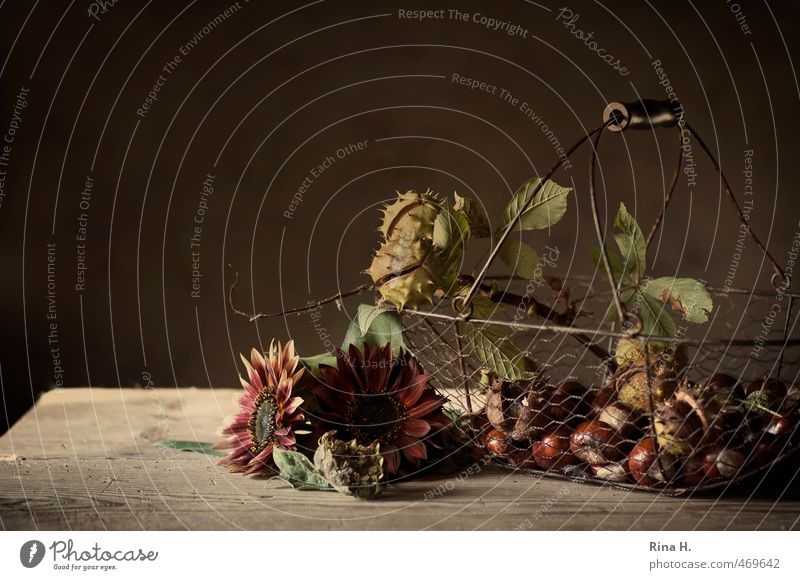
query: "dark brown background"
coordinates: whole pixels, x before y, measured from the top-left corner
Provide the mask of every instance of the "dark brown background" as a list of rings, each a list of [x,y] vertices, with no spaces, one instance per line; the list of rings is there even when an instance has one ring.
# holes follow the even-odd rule
[[[426,2],[246,2],[197,45],[168,78],[154,106],[143,120],[135,114],[165,64],[230,2],[117,2],[98,22],[88,16],[89,1],[67,2],[6,2],[0,9],[0,55],[3,59],[0,133],[6,133],[19,87],[30,87],[29,103],[14,142],[0,217],[3,406],[0,430],[56,382],[47,339],[47,244],[55,241],[58,341],[66,386],[161,385],[234,386],[237,382],[237,353],[272,337],[295,337],[303,354],[324,349],[308,316],[272,320],[257,327],[230,313],[224,296],[234,268],[242,274],[235,300],[246,310],[274,311],[360,284],[376,241],[376,205],[405,188],[476,193],[496,219],[513,188],[552,165],[556,155],[541,131],[518,110],[494,96],[452,84],[453,72],[505,87],[540,113],[565,147],[597,123],[607,101],[665,95],[649,63],[661,59],[691,121],[706,135],[739,193],[743,187],[743,150],[754,149],[755,200],[753,222],[782,264],[798,225],[798,84],[791,60],[800,54],[795,30],[800,10],[795,2],[739,2],[752,34],[744,35],[727,2],[572,2],[568,6],[580,15],[579,26],[632,71],[623,79],[556,21],[557,2],[459,2],[460,8],[524,26],[529,38],[512,37],[471,23],[445,19],[420,23],[398,18],[398,9],[450,8]],[[659,274],[679,272],[722,284],[738,237],[734,214],[721,200],[718,180],[695,147],[699,183],[690,195],[683,181],[652,267]],[[607,138],[602,161],[606,218],[624,201],[644,225],[654,219],[675,160],[674,131]],[[590,273],[592,238],[586,200],[587,150],[555,179],[576,186],[569,214],[551,233],[530,234],[532,245],[556,244],[563,250],[558,273]],[[95,181],[89,216],[86,291],[75,292],[75,238],[81,189],[90,172]],[[216,175],[200,249],[201,298],[191,299],[191,230],[205,174]],[[313,183],[291,221],[281,215],[312,166],[344,145],[366,140],[367,149],[338,162]],[[769,273],[750,244],[735,284],[768,286]],[[325,309],[322,324],[338,344],[357,301]]]

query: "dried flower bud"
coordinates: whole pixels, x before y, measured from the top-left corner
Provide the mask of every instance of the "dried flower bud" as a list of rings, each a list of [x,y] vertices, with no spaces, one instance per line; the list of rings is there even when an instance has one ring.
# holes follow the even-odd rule
[[[328,431],[319,440],[319,445],[314,455],[314,466],[336,490],[361,498],[372,499],[382,494],[382,487],[380,482],[383,476],[383,458],[380,452],[380,447],[377,441],[367,446],[359,445],[356,440],[345,442],[335,438],[335,431]]]

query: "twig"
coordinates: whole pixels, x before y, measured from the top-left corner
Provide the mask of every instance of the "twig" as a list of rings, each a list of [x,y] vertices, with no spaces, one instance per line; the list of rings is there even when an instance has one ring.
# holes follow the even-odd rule
[[[250,322],[254,322],[260,319],[276,318],[292,314],[306,312],[312,310],[329,303],[370,290],[374,288],[374,284],[364,284],[348,291],[338,293],[334,295],[320,300],[302,307],[294,308],[272,313],[260,313],[252,314],[238,309],[234,306],[233,299],[233,291],[238,282],[239,275],[238,271],[234,270],[234,279],[229,289],[228,296],[230,309],[236,314],[248,318]],[[231,265],[228,266],[233,269]]]

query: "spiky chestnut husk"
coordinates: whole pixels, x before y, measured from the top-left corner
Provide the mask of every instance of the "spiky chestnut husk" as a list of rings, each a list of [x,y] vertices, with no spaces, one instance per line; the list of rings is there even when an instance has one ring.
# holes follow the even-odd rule
[[[689,358],[684,344],[673,345],[667,342],[654,340],[646,342],[647,352],[651,360],[658,359],[667,363],[678,371],[683,369],[687,364]],[[645,360],[645,344],[641,339],[633,338],[620,338],[616,344],[614,354],[617,364],[621,366],[627,363]]]
[[[370,267],[366,272],[376,285],[384,300],[400,308],[416,308],[432,301],[442,275],[433,250],[433,234],[435,222],[440,210],[439,202],[430,191],[423,193],[409,191],[398,195],[398,199],[384,208],[384,218],[379,230],[384,235],[384,241],[376,253]]]
[[[662,375],[651,371],[649,381],[647,369],[636,366],[620,368],[614,378],[618,391],[618,400],[631,409],[641,412],[650,412],[650,393],[652,393],[652,404],[656,406],[669,398],[677,388],[678,384],[673,375],[669,374]]]

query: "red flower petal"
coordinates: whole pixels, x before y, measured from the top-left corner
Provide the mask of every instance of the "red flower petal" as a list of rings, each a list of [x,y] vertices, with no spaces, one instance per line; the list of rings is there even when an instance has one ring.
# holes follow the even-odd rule
[[[420,418],[440,408],[444,402],[444,398],[437,396],[432,396],[421,401],[414,407],[409,410],[409,417],[416,418]]]
[[[427,421],[420,419],[410,418],[405,421],[404,428],[404,432],[409,435],[414,437],[421,438],[425,436],[430,430],[430,425]]]

